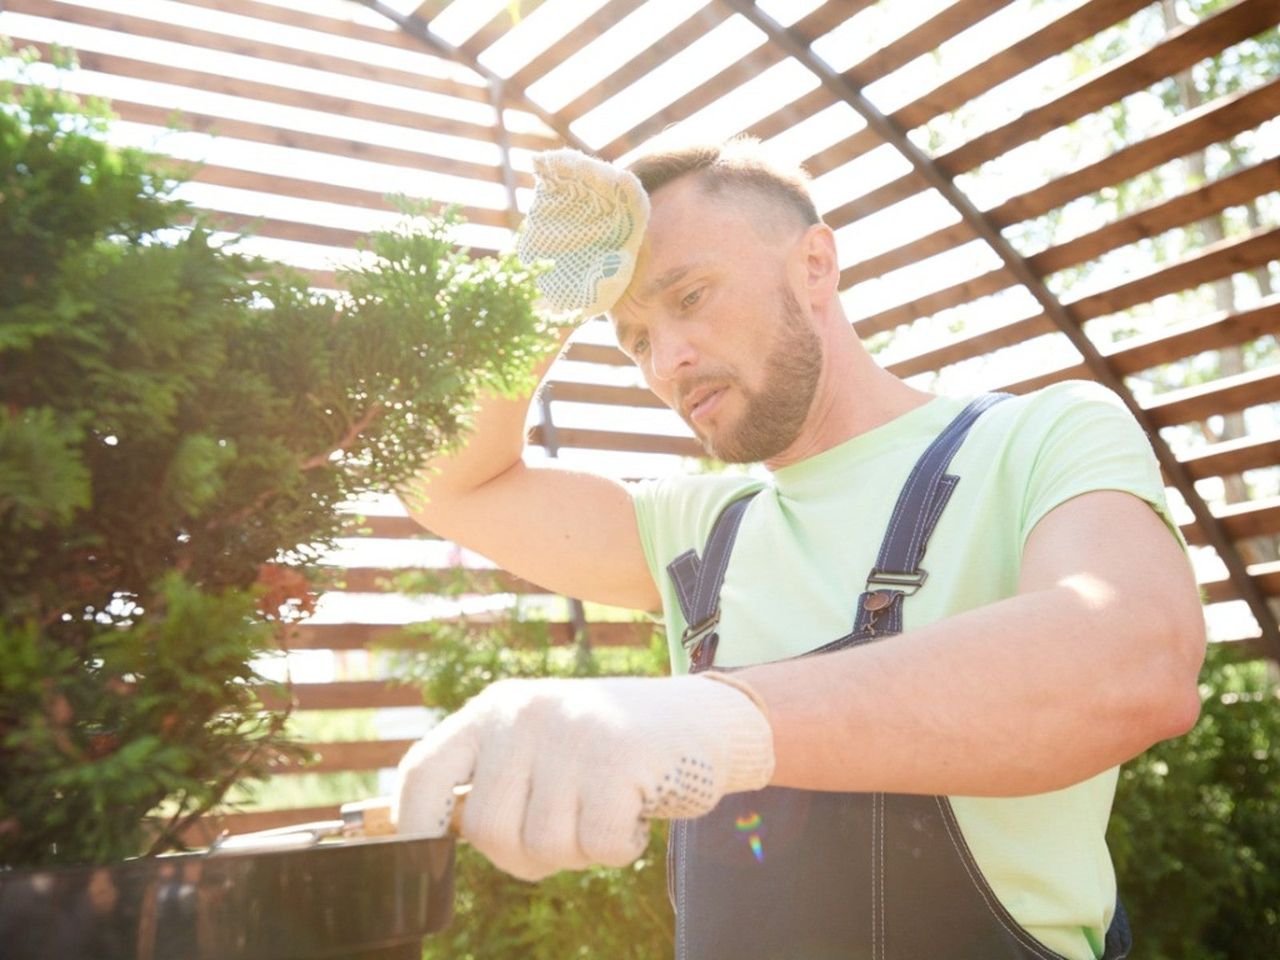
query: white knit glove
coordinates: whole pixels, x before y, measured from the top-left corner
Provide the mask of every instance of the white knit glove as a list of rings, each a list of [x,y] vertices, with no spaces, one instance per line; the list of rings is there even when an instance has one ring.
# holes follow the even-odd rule
[[[745,685],[704,675],[667,678],[505,680],[495,683],[443,721],[409,750],[401,762],[394,816],[400,833],[439,836],[447,832],[454,802],[453,787],[472,784],[461,818],[461,834],[499,867],[521,879],[536,880],[562,869],[578,869],[595,864],[622,866],[635,860],[647,846],[649,818],[691,818],[710,811],[725,793],[762,788],[769,782],[774,766],[771,728],[761,705]]]
[[[584,319],[606,312],[620,298],[630,281],[649,214],[649,201],[638,178],[631,173],[567,147],[535,155],[533,162],[536,178],[535,196],[517,245],[518,257],[526,264],[549,260],[554,266],[537,279],[546,306],[560,313],[580,313]]]

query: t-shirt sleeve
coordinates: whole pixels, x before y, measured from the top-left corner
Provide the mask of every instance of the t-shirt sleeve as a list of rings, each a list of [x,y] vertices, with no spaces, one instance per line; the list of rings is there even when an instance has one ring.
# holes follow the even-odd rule
[[[1026,422],[1019,427],[1040,440],[1033,453],[1022,513],[1021,538],[1023,545],[1038,522],[1054,508],[1081,494],[1101,490],[1125,491],[1149,503],[1185,550],[1185,542],[1169,510],[1161,473],[1149,438],[1117,395],[1092,381],[1071,381],[1046,388],[1034,401]]]

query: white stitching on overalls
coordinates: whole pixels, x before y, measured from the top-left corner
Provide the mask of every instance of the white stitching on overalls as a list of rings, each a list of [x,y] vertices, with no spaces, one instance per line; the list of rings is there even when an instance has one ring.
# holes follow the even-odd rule
[[[949,839],[960,858],[961,863],[991,914],[1007,932],[1033,953],[1045,960],[1067,960],[1063,956],[1042,945],[1016,923],[998,900],[993,900],[993,895],[984,879],[975,873],[971,862],[972,856],[962,835],[957,838],[958,824],[953,824],[948,800],[939,796],[934,798],[938,804]]]
[[[697,584],[698,557],[695,550],[691,549],[680,555],[668,565],[668,571],[675,585],[682,613],[688,623],[695,615],[692,605],[692,598],[686,591],[686,576]],[[688,569],[690,573],[684,574],[683,569]]]

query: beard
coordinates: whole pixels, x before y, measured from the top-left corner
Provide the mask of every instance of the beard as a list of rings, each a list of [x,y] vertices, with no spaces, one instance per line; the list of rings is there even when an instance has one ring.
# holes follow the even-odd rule
[[[808,323],[796,298],[788,288],[780,286],[778,297],[781,322],[765,364],[765,384],[758,390],[748,390],[736,376],[707,376],[685,386],[687,391],[702,382],[729,382],[744,395],[746,406],[739,420],[714,437],[704,433],[686,418],[687,422],[710,455],[726,463],[757,463],[776,457],[793,444],[807,417],[817,390],[823,355],[821,341]]]

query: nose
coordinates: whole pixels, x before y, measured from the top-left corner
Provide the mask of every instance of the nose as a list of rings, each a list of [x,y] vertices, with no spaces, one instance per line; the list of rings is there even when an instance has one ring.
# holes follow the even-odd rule
[[[684,367],[693,365],[697,356],[696,350],[687,336],[677,327],[656,324],[650,331],[650,354],[651,372],[654,379],[662,381],[669,381],[674,379]]]

